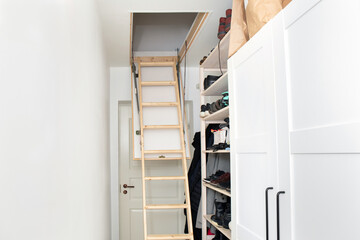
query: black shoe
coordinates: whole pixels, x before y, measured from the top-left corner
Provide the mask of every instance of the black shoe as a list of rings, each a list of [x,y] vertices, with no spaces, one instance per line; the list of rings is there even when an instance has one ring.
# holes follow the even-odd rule
[[[221,225],[223,220],[223,216],[225,212],[226,204],[227,203],[221,202],[217,202],[215,199],[215,215],[211,216],[211,220],[212,220],[218,224],[219,225]]]
[[[230,179],[229,181],[221,182],[218,184],[220,188],[227,189],[225,190],[230,189]]]
[[[227,229],[229,229],[229,224],[231,220],[231,213],[225,213],[222,220],[222,226]]]
[[[214,174],[213,174],[207,178],[204,179],[205,182],[210,182],[216,179],[225,173],[224,171],[220,170],[219,170]]]

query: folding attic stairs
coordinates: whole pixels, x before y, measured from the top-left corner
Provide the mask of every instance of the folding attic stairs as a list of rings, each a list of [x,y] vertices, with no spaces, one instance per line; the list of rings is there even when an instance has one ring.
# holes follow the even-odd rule
[[[184,133],[184,125],[183,116],[181,108],[181,104],[179,88],[179,82],[176,65],[177,57],[166,58],[166,62],[163,57],[145,57],[143,58],[139,57],[135,59],[138,67],[138,95],[140,126],[140,134],[142,177],[143,211],[144,235],[144,240],[159,240],[176,239],[193,240],[193,232],[190,201],[188,177],[187,176],[186,147]],[[186,209],[187,214],[188,234],[148,234],[147,229],[147,211],[156,209]],[[184,180],[185,204],[147,204],[146,191],[146,181],[170,181],[173,180]],[[158,149],[145,150],[144,132],[152,129],[177,129],[179,132],[180,149],[156,150]],[[145,161],[150,160],[154,160],[154,158],[145,157],[150,154],[160,154],[163,159],[161,160],[175,160],[182,161],[182,176],[157,176],[155,177],[145,176]],[[176,107],[178,124],[174,125],[144,125],[144,109],[149,107],[153,107],[157,108],[166,107]],[[144,102],[142,93],[145,88],[150,88],[155,86],[172,86],[171,90],[175,96],[176,102]],[[155,67],[159,69],[172,68],[173,81],[142,81],[145,73],[142,74],[142,67]],[[182,156],[180,157],[165,157],[162,154],[177,154]],[[168,87],[166,91],[170,91]]]

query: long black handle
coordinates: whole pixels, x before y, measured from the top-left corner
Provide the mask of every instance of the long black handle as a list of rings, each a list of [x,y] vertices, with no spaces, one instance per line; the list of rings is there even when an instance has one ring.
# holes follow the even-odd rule
[[[269,216],[268,211],[268,192],[269,190],[273,190],[273,187],[268,187],[267,189],[266,187],[265,194],[265,200],[266,216],[266,240],[270,239],[269,238],[269,218],[268,214]]]
[[[285,194],[285,191],[279,191],[277,194],[277,201],[276,199],[277,203],[276,201],[277,207],[277,240],[280,240],[280,201],[279,203],[280,199],[280,196],[281,194]]]

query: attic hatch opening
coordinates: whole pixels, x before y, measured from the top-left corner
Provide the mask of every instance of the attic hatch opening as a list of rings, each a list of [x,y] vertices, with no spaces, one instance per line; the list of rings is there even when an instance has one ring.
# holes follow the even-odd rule
[[[158,55],[162,53],[165,55],[169,55],[169,53],[174,56],[178,55],[181,62],[197,36],[204,22],[208,15],[206,12],[164,12],[160,13],[131,13],[131,25],[130,58],[130,62],[132,62],[132,58],[140,54],[143,56],[147,55],[152,56],[154,54]]]

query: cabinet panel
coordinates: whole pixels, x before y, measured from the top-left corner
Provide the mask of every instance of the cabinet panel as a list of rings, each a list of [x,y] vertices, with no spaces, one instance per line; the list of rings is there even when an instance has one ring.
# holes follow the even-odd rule
[[[294,235],[296,240],[318,240],[320,239],[333,240],[345,239],[350,240],[360,239],[360,230],[358,226],[360,221],[360,209],[359,205],[360,201],[360,179],[359,175],[360,165],[360,154],[295,154],[292,159],[294,168],[293,184],[294,188],[293,193],[294,198],[293,213],[295,221]]]
[[[358,67],[360,51],[360,31],[358,27],[360,23],[360,1],[352,0],[341,2],[333,0],[302,1],[296,0],[285,13],[285,26],[286,57],[289,104],[291,159],[291,172],[293,236],[295,240],[311,240],[360,239],[360,231],[356,225],[359,221],[360,205],[360,179],[358,175],[360,168],[360,151],[359,138],[360,110],[359,106],[360,98],[360,72]]]
[[[229,82],[230,105],[235,106],[230,109],[231,127],[231,144],[236,147],[232,149],[232,169],[236,169],[236,174],[233,178],[235,193],[232,200],[236,216],[235,227],[236,231],[233,235],[235,239],[258,240],[265,239],[266,231],[265,204],[265,188],[274,187],[269,204],[270,212],[269,211],[270,229],[271,234],[275,233],[275,223],[274,194],[278,187],[277,178],[277,159],[275,101],[274,79],[275,81],[272,40],[272,27],[271,23],[267,25],[230,59]]]
[[[309,1],[296,0],[285,12],[285,30],[288,70],[288,76],[291,88],[292,129],[294,130],[326,125],[330,125],[360,120],[360,113],[353,104],[359,103],[360,81],[359,61],[360,51],[360,31],[358,27],[360,23],[360,1],[356,0],[343,1],[331,0],[313,1],[311,6]],[[307,4],[308,10],[302,9]]]

